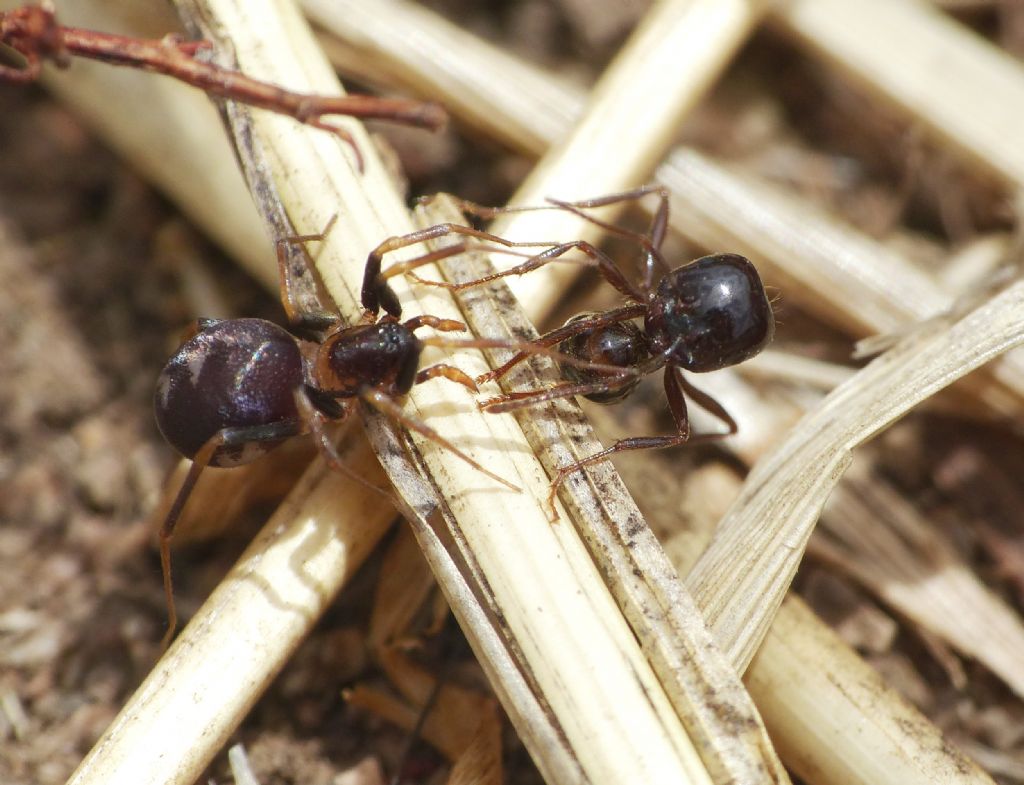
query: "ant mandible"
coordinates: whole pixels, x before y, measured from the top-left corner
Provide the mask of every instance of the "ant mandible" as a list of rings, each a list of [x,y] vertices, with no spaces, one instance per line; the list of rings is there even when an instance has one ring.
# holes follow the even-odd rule
[[[277,246],[282,301],[292,328],[309,332],[316,340],[306,341],[270,321],[252,318],[221,320],[201,319],[159,375],[154,404],[157,423],[167,442],[193,462],[159,530],[160,555],[169,620],[164,646],[170,641],[177,623],[170,563],[170,544],[177,521],[201,473],[207,467],[230,467],[249,463],[291,437],[311,431],[322,454],[333,468],[348,473],[325,429],[326,421],[342,421],[361,402],[437,443],[475,469],[515,492],[519,487],[491,472],[420,420],[404,412],[396,399],[408,393],[413,386],[441,376],[477,392],[475,380],[456,367],[441,363],[417,370],[423,346],[529,349],[523,342],[495,341],[414,335],[419,328],[428,327],[440,332],[460,332],[467,328],[459,321],[422,314],[402,322],[390,314],[378,319],[368,312],[362,323],[346,327],[336,315],[301,311],[286,255],[287,244],[324,239],[325,233],[280,239]]]
[[[386,280],[401,272],[422,283],[457,291],[508,276],[525,274],[576,250],[593,262],[602,276],[630,302],[603,313],[582,313],[532,342],[534,347],[557,347],[558,351],[579,361],[561,366],[566,382],[547,389],[509,392],[480,403],[480,408],[491,413],[508,412],[545,401],[579,395],[600,403],[612,403],[627,397],[642,377],[664,368],[664,388],[675,427],[673,434],[620,439],[605,449],[559,469],[552,482],[549,500],[552,505],[559,486],[570,474],[622,451],[663,448],[724,438],[737,432],[736,420],[714,398],[693,386],[681,371],[708,372],[740,363],[758,354],[773,339],[774,313],[759,274],[748,259],[732,252],[708,255],[671,270],[661,254],[669,218],[669,193],[660,186],[646,186],[576,203],[548,198],[549,206],[493,209],[456,199],[465,212],[487,220],[501,213],[548,209],[566,210],[614,234],[633,240],[643,249],[643,277],[639,284],[632,283],[609,256],[584,240],[555,244],[518,265],[481,278],[457,283],[424,280],[411,271],[468,247],[466,242],[381,269],[384,255],[422,240],[450,234],[467,235],[493,245],[490,250],[506,253],[510,242],[491,234],[447,223],[385,241],[369,255],[362,291],[364,307],[375,314],[380,307],[396,318],[401,310]],[[643,235],[609,224],[585,212],[589,209],[640,199],[651,193],[660,199],[647,231]],[[686,395],[725,424],[726,432],[691,435]],[[520,351],[504,364],[477,378],[477,383],[499,379],[536,351]],[[654,286],[657,268],[667,271]]]

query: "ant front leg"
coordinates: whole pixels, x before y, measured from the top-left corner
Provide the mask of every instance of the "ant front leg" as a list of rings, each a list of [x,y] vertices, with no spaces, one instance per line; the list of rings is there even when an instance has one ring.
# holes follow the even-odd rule
[[[540,352],[531,351],[529,347],[550,347],[574,336],[611,324],[643,316],[647,306],[640,304],[625,306],[590,318],[574,320],[530,342],[520,351],[504,364],[478,377],[477,381],[481,383],[502,378],[514,367],[531,356]]]
[[[558,209],[569,212],[606,231],[634,242],[644,249],[645,256],[644,263],[643,293],[649,293],[652,288],[656,263],[668,268],[661,254],[661,247],[666,236],[669,214],[669,192],[665,187],[658,185],[646,185],[637,188],[587,200],[571,201],[548,198],[549,206],[505,207],[486,207],[459,199],[454,200],[462,211],[484,219],[490,219],[502,214]],[[619,203],[637,201],[650,194],[656,194],[659,200],[647,232],[642,234],[628,230],[590,215],[586,210],[608,206]],[[627,283],[612,262],[613,273],[602,260],[600,264],[604,276],[617,290],[637,300],[643,299],[632,285]]]
[[[430,366],[419,371],[415,378],[415,384],[419,384],[434,378],[442,377],[454,382],[461,384],[472,392],[476,393],[480,391],[473,378],[457,367],[447,364],[441,363]]]
[[[661,254],[661,248],[666,234],[669,215],[669,193],[666,188],[656,185],[647,185],[630,190],[592,199],[571,202],[548,198],[551,204],[574,214],[611,233],[637,243],[644,251],[644,268],[643,291],[649,294],[653,285],[655,265],[659,262],[664,268],[668,268]],[[593,217],[584,210],[602,207],[629,201],[636,201],[652,193],[657,194],[659,202],[647,231],[643,235]]]
[[[562,261],[573,262],[577,259],[563,260],[563,256],[570,251],[576,250],[584,254],[614,288],[626,296],[638,301],[644,299],[644,293],[631,284],[611,258],[588,242],[578,240],[555,245],[538,254],[529,257],[525,262],[483,277],[457,283],[427,280],[413,274],[409,276],[421,284],[442,288],[455,292],[461,291],[506,277],[523,275],[554,261]],[[460,244],[455,252],[443,255],[450,256],[468,249],[464,244]],[[489,250],[508,253],[513,253],[500,248],[494,249],[482,248],[477,250]],[[408,264],[419,267],[418,260],[411,260]],[[395,267],[405,267],[401,264]]]
[[[383,257],[388,253],[423,242],[451,235],[470,237],[505,248],[555,246],[554,242],[515,242],[487,232],[458,224],[443,223],[407,234],[389,238],[372,250],[367,259],[361,293],[362,305],[369,311],[375,314],[382,308],[394,317],[401,316],[401,306],[394,292],[387,283],[387,279],[464,252],[468,249],[465,242],[435,250],[409,260],[391,265],[386,271],[382,271]]]

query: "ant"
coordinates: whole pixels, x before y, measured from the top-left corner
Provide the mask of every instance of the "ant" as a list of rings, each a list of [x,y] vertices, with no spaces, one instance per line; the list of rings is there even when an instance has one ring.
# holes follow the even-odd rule
[[[341,422],[361,403],[432,440],[486,476],[515,492],[518,486],[494,474],[420,420],[404,412],[397,401],[416,385],[441,376],[475,392],[479,390],[474,379],[454,366],[441,363],[418,369],[423,347],[502,348],[555,355],[559,353],[531,347],[527,342],[415,335],[423,327],[443,333],[466,331],[464,323],[425,314],[400,322],[397,316],[366,313],[360,323],[345,326],[337,315],[303,308],[285,252],[289,244],[323,240],[331,224],[320,234],[290,237],[277,241],[281,298],[292,332],[262,318],[198,319],[190,334],[160,372],[154,402],[157,426],[169,444],[193,462],[159,530],[160,555],[170,624],[162,642],[166,648],[177,625],[170,564],[170,543],[177,521],[201,473],[208,467],[233,467],[253,461],[291,437],[311,432],[318,448],[332,468],[348,473],[324,427],[328,421]],[[297,333],[309,334],[313,340],[302,340]]]
[[[661,252],[669,217],[669,192],[660,186],[647,186],[584,201],[569,202],[548,198],[549,206],[492,209],[457,199],[464,211],[485,220],[502,213],[549,209],[566,210],[614,234],[635,241],[643,251],[643,275],[639,285],[628,280],[614,260],[585,240],[556,244],[509,269],[459,284],[425,280],[412,273],[417,267],[467,249],[465,242],[381,269],[385,254],[423,240],[451,234],[466,235],[495,245],[487,250],[506,253],[511,243],[495,235],[462,226],[443,224],[385,241],[369,256],[362,291],[364,308],[375,314],[381,307],[394,318],[400,315],[400,307],[386,280],[401,272],[421,283],[458,291],[512,275],[526,274],[574,250],[583,254],[628,302],[604,313],[582,313],[532,342],[533,349],[516,353],[509,361],[476,379],[477,383],[500,379],[539,348],[557,346],[557,351],[578,361],[571,364],[561,363],[564,382],[548,389],[509,392],[478,404],[482,410],[493,413],[512,411],[546,401],[579,395],[602,404],[615,403],[630,394],[642,378],[664,367],[664,388],[675,427],[674,434],[620,439],[605,449],[557,470],[548,500],[552,506],[559,485],[574,472],[623,451],[664,448],[719,439],[737,433],[737,422],[714,398],[693,386],[681,371],[706,372],[737,364],[757,355],[774,337],[774,312],[759,275],[749,259],[731,252],[708,255],[671,270]],[[646,233],[640,234],[603,222],[586,210],[640,199],[651,193],[660,199]],[[726,425],[726,432],[691,435],[686,395]],[[667,271],[654,286],[658,268]]]

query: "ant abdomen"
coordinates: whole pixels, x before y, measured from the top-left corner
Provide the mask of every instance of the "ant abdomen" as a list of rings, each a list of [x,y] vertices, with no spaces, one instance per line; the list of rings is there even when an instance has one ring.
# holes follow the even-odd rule
[[[771,341],[775,329],[772,309],[759,275],[749,259],[736,254],[717,254],[700,258],[667,274],[650,297],[645,326],[653,353],[666,353],[670,364],[695,372],[706,372],[737,364],[755,356]]]
[[[228,320],[200,320],[196,334],[183,343],[167,363],[159,376],[154,403],[157,424],[165,439],[185,457],[191,458],[217,434],[227,428],[251,428],[300,421],[293,392],[303,382],[303,363],[296,340],[281,327],[262,319],[247,318]],[[252,441],[240,444],[222,444],[212,455],[209,466],[227,467],[250,463],[284,440]]]
[[[558,350],[567,355],[587,362],[626,369],[633,368],[651,356],[647,339],[642,330],[631,321],[617,322],[569,337],[558,345]],[[591,368],[562,364],[561,371],[564,378],[576,384],[592,384],[611,379],[615,375],[609,371],[602,371]],[[616,402],[624,398],[634,390],[641,378],[639,374],[623,384],[585,395],[587,399],[604,404]],[[581,313],[568,320],[567,324],[594,317],[596,313]]]

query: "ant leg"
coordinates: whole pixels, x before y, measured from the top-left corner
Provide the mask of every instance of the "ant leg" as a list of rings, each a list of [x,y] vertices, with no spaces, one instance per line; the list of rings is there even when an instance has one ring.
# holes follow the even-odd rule
[[[619,452],[631,450],[668,448],[686,443],[693,444],[717,440],[736,433],[737,427],[736,422],[717,401],[709,395],[698,390],[686,381],[679,369],[671,367],[665,370],[664,387],[670,410],[678,433],[663,436],[635,437],[618,440],[612,446],[581,460],[559,469],[553,481],[548,499],[549,507],[553,510],[558,489],[568,476],[591,464],[604,460]],[[691,437],[689,420],[684,390],[693,396],[697,403],[722,419],[730,427],[727,433],[702,434]]]
[[[519,487],[491,472],[443,437],[436,431],[420,420],[405,413],[399,405],[387,395],[378,390],[367,389],[360,392],[360,398],[369,405],[385,415],[409,429],[417,432],[440,445],[480,472],[516,492],[522,492]]]
[[[660,366],[643,369],[598,363],[570,355],[540,344],[536,341],[521,341],[501,339],[476,338],[454,339],[435,336],[418,339],[424,345],[447,348],[502,349],[519,351],[524,358],[537,355],[549,357],[562,365],[632,378],[652,372]],[[476,390],[476,383],[491,378],[487,373],[477,378],[472,389]]]
[[[646,185],[632,190],[587,200],[571,202],[548,198],[551,204],[574,214],[603,229],[608,232],[637,243],[644,251],[644,269],[643,288],[644,292],[650,292],[653,284],[655,264],[660,263],[666,270],[668,266],[660,252],[666,234],[669,212],[669,192],[665,187],[654,185]],[[657,194],[659,199],[658,205],[647,232],[640,234],[601,220],[589,214],[585,210],[614,204],[626,201],[634,201],[652,193]]]
[[[397,506],[388,491],[369,482],[346,466],[335,445],[328,435],[324,426],[329,418],[315,406],[304,388],[300,387],[294,391],[295,401],[302,420],[307,426],[320,453],[329,467],[388,499]],[[354,407],[342,404],[341,416],[331,421],[341,424],[351,413]]]
[[[630,190],[588,200],[574,201],[565,201],[548,198],[548,205],[509,206],[488,206],[466,200],[451,194],[445,194],[461,212],[472,215],[483,220],[489,220],[501,215],[559,209],[563,209],[567,206],[582,208],[598,207],[629,200],[637,200],[650,193],[666,191],[664,187],[657,185],[647,185]],[[420,198],[419,203],[429,203],[436,197],[428,196]],[[618,227],[611,227],[614,231]],[[589,216],[583,216],[589,220]]]
[[[408,262],[395,264],[386,271],[382,272],[383,257],[388,253],[425,241],[451,235],[461,235],[496,244],[506,248],[545,246],[556,246],[555,242],[515,242],[487,232],[458,224],[442,223],[407,234],[388,238],[369,253],[365,270],[361,294],[363,307],[375,314],[382,306],[386,312],[396,317],[400,315],[401,309],[396,296],[386,283],[387,279],[428,263],[460,253],[466,248],[461,244],[431,252]]]
[[[467,331],[466,325],[462,322],[457,320],[447,319],[430,315],[421,315],[406,320],[402,325],[412,332],[421,327],[426,326],[442,332],[463,332]]]
[[[165,597],[168,613],[168,628],[161,642],[161,650],[165,650],[173,637],[177,624],[177,615],[174,601],[171,565],[170,545],[177,522],[201,474],[211,461],[219,449],[226,447],[242,447],[255,443],[270,443],[284,440],[299,433],[298,423],[294,421],[283,422],[260,426],[226,428],[219,431],[206,441],[193,457],[191,466],[159,530],[159,547]]]
[[[644,264],[643,293],[650,292],[653,284],[655,265],[659,263],[667,270],[667,265],[660,252],[666,234],[669,214],[669,192],[665,187],[658,185],[647,185],[633,189],[587,200],[570,201],[548,198],[549,206],[509,207],[486,207],[464,200],[454,199],[462,211],[484,219],[489,219],[501,214],[551,209],[560,209],[574,214],[605,231],[635,242],[644,250],[645,256]],[[636,201],[650,194],[657,194],[659,202],[647,232],[642,234],[625,229],[592,216],[586,210],[629,201]],[[605,276],[618,290],[637,299],[632,287],[627,291]]]
[[[619,372],[618,376],[598,382],[574,384],[560,384],[550,388],[539,390],[521,391],[504,394],[478,403],[478,407],[483,411],[495,414],[513,411],[550,400],[601,393],[613,392],[635,381],[637,374],[630,369],[607,366],[598,366],[602,368],[607,367]]]
[[[413,274],[409,276],[422,284],[457,292],[509,276],[521,276],[554,261],[580,262],[576,259],[561,259],[568,251],[577,250],[584,254],[598,269],[602,276],[618,291],[628,297],[640,301],[645,299],[644,293],[629,283],[616,264],[609,256],[587,241],[574,241],[555,245],[538,254],[531,256],[523,263],[479,278],[456,283],[441,281],[427,280]],[[462,250],[467,250],[463,244]],[[391,267],[386,275],[391,273]]]
[[[312,273],[312,266],[303,249],[304,269],[295,269],[292,265],[293,259],[289,252],[291,247],[313,241],[323,241],[330,233],[337,219],[336,213],[330,219],[321,232],[312,234],[287,236],[278,238],[275,243],[279,273],[279,288],[280,300],[285,310],[289,324],[297,328],[315,331],[330,329],[339,321],[337,315],[318,308],[314,309],[301,301],[296,281]],[[313,288],[317,284],[314,277]]]
[[[693,386],[678,369],[672,369],[678,374],[680,383],[684,391],[702,408],[716,417],[727,426],[727,431],[719,434],[704,434],[692,437],[691,441],[716,439],[736,434],[738,430],[738,423],[719,402],[709,394]]]
[[[550,357],[565,365],[614,374],[629,374],[630,369],[588,361],[551,349],[537,341],[521,341],[501,339],[474,338],[454,339],[436,336],[430,336],[417,339],[424,345],[445,348],[499,349],[518,350],[525,356],[542,355]],[[443,332],[464,332],[468,330],[464,322],[428,315],[421,315],[405,321],[402,325],[412,331],[424,326]],[[477,392],[476,383],[468,384],[461,377],[458,381]],[[458,371],[458,376],[470,379],[463,372]]]
[[[459,291],[512,275],[521,275],[555,259],[566,263],[593,264],[593,259],[582,260],[574,258],[561,258],[569,250],[569,246],[550,243],[552,247],[542,254],[532,254],[482,242],[475,244],[461,242],[391,265],[381,278],[389,278],[399,274],[405,274],[412,280],[422,285],[444,288],[450,291]],[[419,267],[470,251],[517,256],[528,259],[524,263],[497,273],[466,281],[455,283],[425,278],[412,271]],[[389,297],[393,297],[393,292],[383,283],[378,289],[378,294],[382,301]],[[529,245],[541,245],[536,242]]]
[[[434,336],[417,339],[424,345],[442,348],[517,349],[526,356],[541,354],[552,357],[560,362],[606,372],[617,373],[623,370],[615,366],[608,366],[584,361],[534,342],[478,338],[456,339]],[[441,375],[465,386],[473,392],[479,392],[477,382],[459,369],[446,364],[439,364],[420,371],[417,375],[414,383],[418,384]],[[464,323],[429,315],[420,315],[404,322],[403,326],[412,331],[425,326],[444,332],[463,332],[467,329]]]
[[[602,326],[643,316],[646,311],[646,306],[641,304],[633,304],[609,311],[590,318],[575,320],[540,337],[534,341],[528,342],[527,347],[547,347],[557,344],[566,339]],[[527,348],[517,353],[509,361],[477,378],[478,383],[499,379],[505,375],[514,367],[533,354],[541,353]]]

